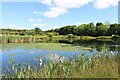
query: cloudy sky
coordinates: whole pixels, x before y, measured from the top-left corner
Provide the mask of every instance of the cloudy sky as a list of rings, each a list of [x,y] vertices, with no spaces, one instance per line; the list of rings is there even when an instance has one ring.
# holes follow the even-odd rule
[[[118,0],[40,0],[37,2],[2,2],[2,24],[0,24],[0,28],[4,28],[27,29],[32,29],[36,27],[38,27],[42,29],[43,30],[47,30],[49,29],[61,27],[67,25],[78,25],[86,23],[95,22],[93,23],[100,22],[104,22],[108,21],[111,23],[118,23]]]

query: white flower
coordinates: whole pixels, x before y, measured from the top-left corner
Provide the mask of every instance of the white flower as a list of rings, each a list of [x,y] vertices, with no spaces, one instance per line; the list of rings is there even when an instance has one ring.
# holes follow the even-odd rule
[[[63,61],[64,60],[60,59],[60,63],[63,63]]]
[[[42,59],[40,59],[40,63],[39,63],[41,67],[42,65]]]
[[[111,55],[115,55],[114,54],[111,50],[110,53]]]

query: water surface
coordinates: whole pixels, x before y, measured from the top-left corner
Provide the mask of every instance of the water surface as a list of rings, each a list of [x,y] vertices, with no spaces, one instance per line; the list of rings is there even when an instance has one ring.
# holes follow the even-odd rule
[[[42,58],[40,59],[48,58],[52,60],[54,57],[55,55],[57,60],[58,59],[62,56],[68,57],[69,56],[73,56],[75,54],[83,54],[83,53],[87,56],[91,56],[95,54],[97,51],[99,55],[100,54],[104,52],[106,55],[110,53],[111,50],[114,54],[118,54],[120,51],[120,42],[119,40],[115,41],[98,41],[94,40],[88,41],[77,40],[79,41],[62,40],[59,40],[55,41],[40,42],[32,43],[4,43],[2,46],[2,66],[4,70],[5,66],[10,66],[10,64],[13,60],[15,64],[16,63],[30,63],[32,65],[39,65],[39,59]]]

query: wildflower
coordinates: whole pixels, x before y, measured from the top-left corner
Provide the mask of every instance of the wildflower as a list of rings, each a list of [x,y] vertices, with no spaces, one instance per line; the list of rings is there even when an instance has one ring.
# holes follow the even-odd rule
[[[89,58],[90,63],[91,62],[91,58]]]
[[[40,63],[39,63],[41,67],[42,65],[42,59],[40,59]]]
[[[64,60],[60,59],[60,63],[63,63],[63,61]]]
[[[109,52],[111,53],[109,54],[114,55],[112,51]]]
[[[91,61],[91,58],[89,57],[88,63],[92,62]]]
[[[100,54],[99,56],[98,54],[98,58],[101,58]]]

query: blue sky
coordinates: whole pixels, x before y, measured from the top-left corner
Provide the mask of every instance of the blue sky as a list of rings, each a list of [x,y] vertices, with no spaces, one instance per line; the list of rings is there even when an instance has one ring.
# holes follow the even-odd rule
[[[65,0],[67,1],[63,0],[41,0],[38,2],[3,2],[2,5],[2,24],[0,24],[0,27],[3,28],[27,29],[32,29],[36,27],[38,27],[42,29],[43,30],[47,30],[49,29],[61,27],[67,25],[78,25],[86,23],[95,22],[93,23],[100,22],[104,22],[108,21],[111,23],[118,23],[118,15],[117,4],[117,0],[103,0],[101,3],[101,0]]]

